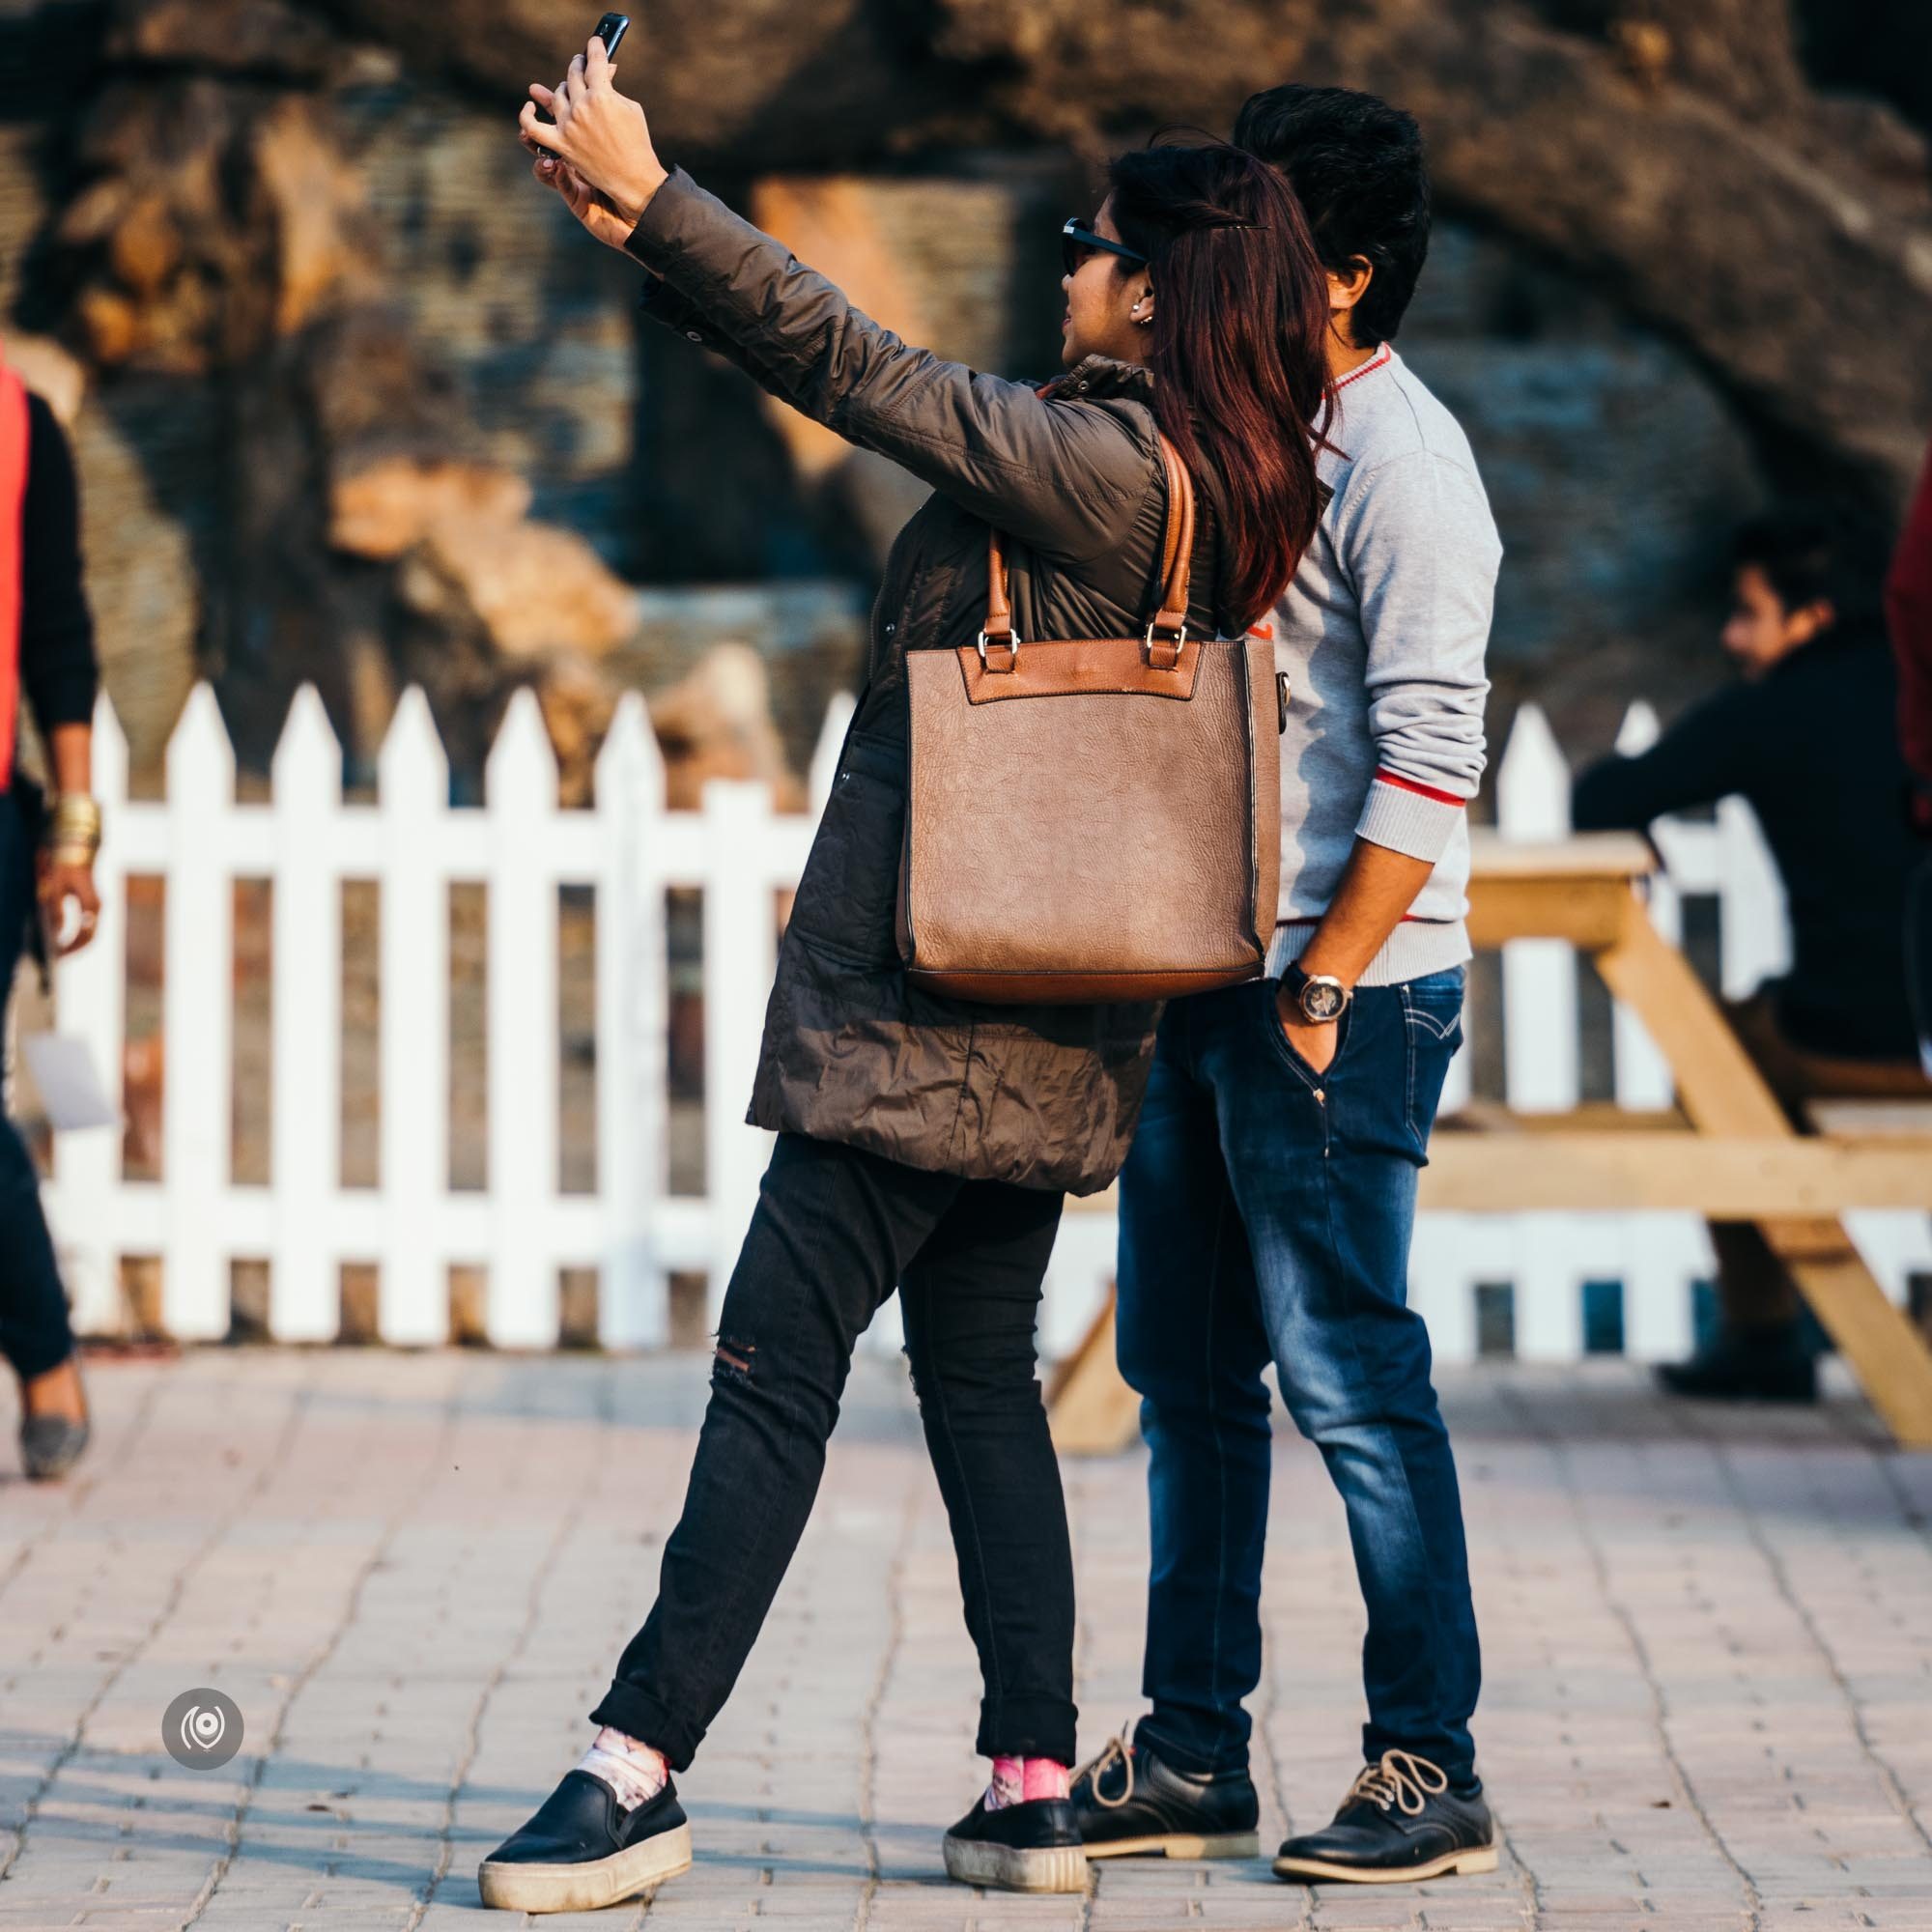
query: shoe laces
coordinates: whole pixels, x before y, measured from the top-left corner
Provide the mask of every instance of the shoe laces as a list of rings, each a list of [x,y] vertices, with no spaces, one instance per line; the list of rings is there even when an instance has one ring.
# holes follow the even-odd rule
[[[1075,1771],[1071,1782],[1074,1786],[1084,1779],[1089,1781],[1094,1802],[1103,1808],[1119,1808],[1127,1803],[1134,1791],[1134,1767],[1132,1747],[1124,1729],[1108,1740],[1098,1754]],[[1101,1790],[1100,1779],[1118,1762],[1124,1770],[1123,1789],[1118,1797],[1109,1798]]]
[[[1450,1782],[1445,1773],[1435,1764],[1406,1751],[1391,1749],[1384,1752],[1378,1763],[1366,1766],[1351,1785],[1345,1804],[1363,1798],[1375,1804],[1385,1813],[1397,1808],[1409,1817],[1421,1814],[1429,1798],[1446,1793]]]

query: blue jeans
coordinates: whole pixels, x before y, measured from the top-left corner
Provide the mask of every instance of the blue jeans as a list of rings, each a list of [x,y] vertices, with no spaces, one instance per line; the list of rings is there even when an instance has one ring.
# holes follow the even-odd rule
[[[1278,1022],[1271,980],[1173,1003],[1162,1019],[1148,1098],[1121,1185],[1118,1354],[1124,1378],[1141,1396],[1149,1447],[1152,1557],[1143,1690],[1152,1706],[1140,1734],[1178,1768],[1204,1774],[1246,1767],[1251,1726],[1242,1701],[1259,1684],[1263,1650],[1259,1608],[1270,1470],[1269,1399],[1262,1376],[1270,1358],[1294,1423],[1320,1449],[1343,1500],[1367,1611],[1365,1758],[1402,1747],[1437,1764],[1461,1786],[1474,1778],[1469,1728],[1481,1673],[1457,1476],[1434,1390],[1427,1326],[1405,1298],[1418,1170],[1460,1027],[1462,971],[1356,992],[1331,1065],[1320,1076],[1292,1049]]]

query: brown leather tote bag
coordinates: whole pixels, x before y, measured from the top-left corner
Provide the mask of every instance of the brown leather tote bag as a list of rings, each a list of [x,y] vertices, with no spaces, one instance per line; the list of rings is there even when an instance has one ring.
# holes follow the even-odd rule
[[[991,535],[987,620],[976,645],[907,653],[910,716],[909,806],[899,891],[899,948],[911,982],[950,996],[1000,1004],[1130,1002],[1166,999],[1258,978],[1275,926],[1278,895],[1279,744],[1287,698],[1266,639],[1188,638],[1185,627],[1196,505],[1190,477],[1163,437],[1168,491],[1159,608],[1142,638],[1058,641],[1022,640],[1013,630],[1002,536]]]

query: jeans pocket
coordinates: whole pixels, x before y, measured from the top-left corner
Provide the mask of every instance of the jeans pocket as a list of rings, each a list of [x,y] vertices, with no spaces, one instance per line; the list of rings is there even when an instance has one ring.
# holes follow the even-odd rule
[[[1261,1016],[1265,1030],[1272,1038],[1276,1051],[1292,1072],[1314,1092],[1320,1094],[1338,1072],[1346,1053],[1354,1015],[1352,1002],[1335,1022],[1336,1049],[1324,1068],[1317,1070],[1293,1044],[1283,1022],[1279,999],[1279,980],[1264,980],[1257,982],[1264,997]]]
[[[1406,1118],[1419,1159],[1424,1157],[1451,1061],[1463,1042],[1462,1019],[1464,975],[1460,967],[1401,985],[1407,1065]]]

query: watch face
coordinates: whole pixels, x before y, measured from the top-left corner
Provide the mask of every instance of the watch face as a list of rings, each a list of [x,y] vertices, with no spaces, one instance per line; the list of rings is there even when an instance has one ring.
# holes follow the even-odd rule
[[[1302,1010],[1311,1021],[1321,1023],[1338,1019],[1345,1002],[1342,988],[1335,982],[1320,979],[1311,979],[1304,986],[1301,996]]]

